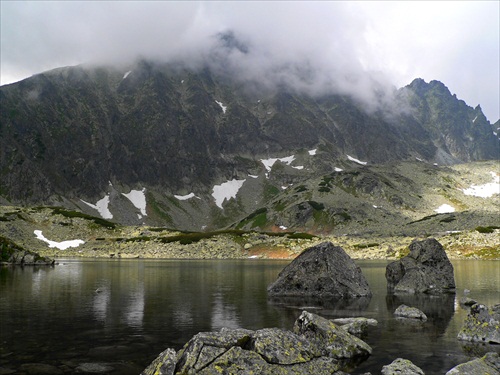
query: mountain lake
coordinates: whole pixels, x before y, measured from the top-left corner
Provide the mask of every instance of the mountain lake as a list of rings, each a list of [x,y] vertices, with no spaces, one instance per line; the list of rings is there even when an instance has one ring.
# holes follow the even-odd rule
[[[10,374],[94,372],[109,374],[139,374],[160,352],[169,347],[178,350],[194,335],[201,331],[214,331],[225,327],[255,329],[275,327],[291,330],[295,320],[304,309],[328,318],[365,316],[379,321],[363,338],[373,349],[373,355],[350,372],[379,374],[382,367],[399,357],[410,360],[427,374],[443,374],[453,367],[490,351],[500,352],[500,345],[472,345],[456,339],[467,314],[467,309],[458,304],[466,289],[470,290],[469,297],[489,306],[500,302],[500,261],[471,260],[453,261],[457,291],[456,295],[432,296],[395,296],[387,294],[385,275],[386,260],[357,261],[369,283],[373,293],[372,298],[338,302],[323,301],[320,306],[301,301],[268,300],[266,288],[290,261],[249,259],[245,260],[210,260],[80,259],[58,259],[59,264],[53,267],[0,267],[0,374]],[[420,308],[430,319],[424,323],[403,322],[392,317],[394,311],[401,303]]]

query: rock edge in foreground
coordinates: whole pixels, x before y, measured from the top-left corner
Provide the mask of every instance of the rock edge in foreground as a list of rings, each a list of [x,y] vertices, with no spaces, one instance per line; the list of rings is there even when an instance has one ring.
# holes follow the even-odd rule
[[[232,329],[224,328],[218,332],[204,332],[196,334],[177,354],[171,349],[164,350],[140,375],[207,374],[221,373],[242,374],[256,373],[291,374],[331,374],[341,369],[348,364],[355,364],[367,358],[372,352],[371,347],[363,341],[352,335],[329,320],[304,310],[296,321],[292,331],[270,328],[254,331],[243,329]]]

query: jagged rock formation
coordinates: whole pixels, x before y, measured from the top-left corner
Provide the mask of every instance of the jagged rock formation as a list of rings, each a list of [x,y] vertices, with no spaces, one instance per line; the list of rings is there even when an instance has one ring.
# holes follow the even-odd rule
[[[428,293],[432,294],[437,293],[455,293],[455,284],[453,267],[446,254],[442,246],[436,239],[431,238],[421,241],[414,241],[409,245],[410,254],[397,261],[390,263],[386,269],[386,277],[389,290],[396,293]]]
[[[317,299],[367,297],[371,296],[370,288],[360,269],[341,247],[335,246],[330,242],[325,242],[305,250],[293,261],[280,272],[276,281],[267,288],[269,296],[294,297],[313,297]]]
[[[303,183],[358,163],[377,164],[418,158],[432,164],[485,159],[499,159],[499,141],[479,107],[472,108],[452,95],[442,83],[418,80],[396,92],[390,103],[370,112],[355,98],[334,94],[313,97],[286,89],[266,90],[257,84],[250,90],[233,78],[207,69],[194,71],[182,66],[141,61],[126,70],[109,67],[79,67],[62,68],[39,74],[15,84],[1,86],[0,92],[0,202],[15,204],[42,204],[60,205],[109,218],[121,223],[138,224],[145,222],[185,229],[218,228],[233,224],[260,209],[269,209],[270,200],[285,186]],[[397,184],[389,186],[370,176],[364,180],[349,173],[341,177],[344,188],[383,194],[386,186],[394,204],[404,204],[392,190]],[[307,206],[309,200],[297,202],[284,213],[285,222],[297,215],[297,225],[312,226],[308,221],[318,206]],[[213,198],[216,187],[231,181],[245,181],[234,204],[227,204],[231,197]],[[328,217],[339,222],[346,220],[345,205],[339,205],[328,212]],[[148,208],[139,208],[126,194],[143,192]],[[105,205],[110,211],[99,211]]]
[[[296,321],[292,332],[274,328],[270,328],[254,331],[243,329],[230,329],[224,328],[219,332],[205,332],[195,335],[177,354],[169,348],[163,352],[143,371],[141,375],[206,374],[222,373],[235,374],[281,374],[285,375],[296,374],[331,374],[341,369],[348,364],[364,359],[371,354],[371,348],[361,340],[341,329],[327,319],[304,311]]]

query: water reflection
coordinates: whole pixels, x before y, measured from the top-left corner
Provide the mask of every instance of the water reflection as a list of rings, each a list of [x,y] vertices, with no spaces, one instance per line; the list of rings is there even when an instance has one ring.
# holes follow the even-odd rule
[[[371,301],[371,297],[363,297],[344,299],[337,299],[333,298],[329,299],[325,298],[321,299],[313,297],[292,297],[288,296],[284,297],[273,296],[268,298],[268,302],[273,305],[280,308],[295,309],[312,311],[317,310],[321,310],[323,314],[341,316],[350,316],[359,314],[367,309]]]
[[[396,309],[398,307],[403,304],[409,306],[417,308],[425,313],[428,319],[427,323],[429,323],[435,328],[431,330],[427,330],[429,334],[435,338],[438,335],[444,334],[454,314],[455,294],[431,295],[426,294],[406,295],[396,295],[390,294],[386,296],[386,303],[388,312],[392,314]]]
[[[66,260],[54,268],[0,268],[0,367],[18,369],[22,363],[35,362],[57,365],[102,361],[102,352],[109,362],[134,363],[143,368],[168,346],[179,350],[197,332],[216,330],[224,326],[245,328],[255,330],[267,327],[290,329],[303,309],[330,318],[339,317],[364,316],[377,319],[380,325],[369,330],[365,341],[375,349],[371,357],[356,369],[356,373],[366,372],[379,373],[382,366],[401,356],[410,359],[427,373],[444,373],[458,363],[464,362],[484,348],[469,348],[455,338],[468,312],[462,308],[455,309],[454,296],[388,296],[384,274],[387,261],[358,262],[373,291],[373,297],[347,300],[325,300],[282,298],[267,299],[267,288],[289,261],[208,261],[86,260]],[[498,302],[500,262],[454,262],[458,299],[464,288],[471,289],[470,297],[489,305]],[[410,328],[394,319],[393,312],[402,303],[419,308],[429,317],[429,322]]]

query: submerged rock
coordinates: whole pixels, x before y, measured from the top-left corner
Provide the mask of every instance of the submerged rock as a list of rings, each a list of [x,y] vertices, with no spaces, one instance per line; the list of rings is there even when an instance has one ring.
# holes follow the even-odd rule
[[[491,352],[480,358],[455,366],[444,375],[462,375],[479,374],[500,375],[500,360],[499,353]]]
[[[277,280],[268,287],[269,296],[292,296],[303,297],[307,296],[319,298],[346,298],[371,296],[371,292],[368,284],[360,269],[341,247],[335,246],[330,242],[325,242],[318,245],[308,248],[286,267],[280,273]]]
[[[458,339],[466,341],[491,343],[500,344],[500,304],[496,304],[490,308],[481,304],[474,304],[471,308],[462,328],[458,334]]]
[[[361,340],[353,336],[326,319],[304,311],[295,323],[293,332],[274,328],[268,328],[255,331],[223,328],[220,332],[203,332],[196,335],[176,354],[174,350],[168,349],[162,352],[140,375],[207,374],[225,373],[230,374],[300,374],[314,374],[321,375],[332,374],[348,365],[365,358],[371,353],[371,348]]]
[[[415,319],[423,321],[427,321],[427,316],[420,310],[414,307],[410,307],[403,304],[404,305],[401,305],[395,310],[394,315],[401,318]]]
[[[424,375],[424,371],[410,361],[410,360],[398,358],[391,363],[391,364],[384,366],[381,371],[381,375]]]
[[[432,294],[447,293],[455,293],[455,284],[453,267],[446,254],[441,244],[435,239],[432,238],[421,241],[414,241],[409,245],[410,254],[397,261],[390,263],[386,269],[386,277],[389,291],[397,293],[428,293]]]

